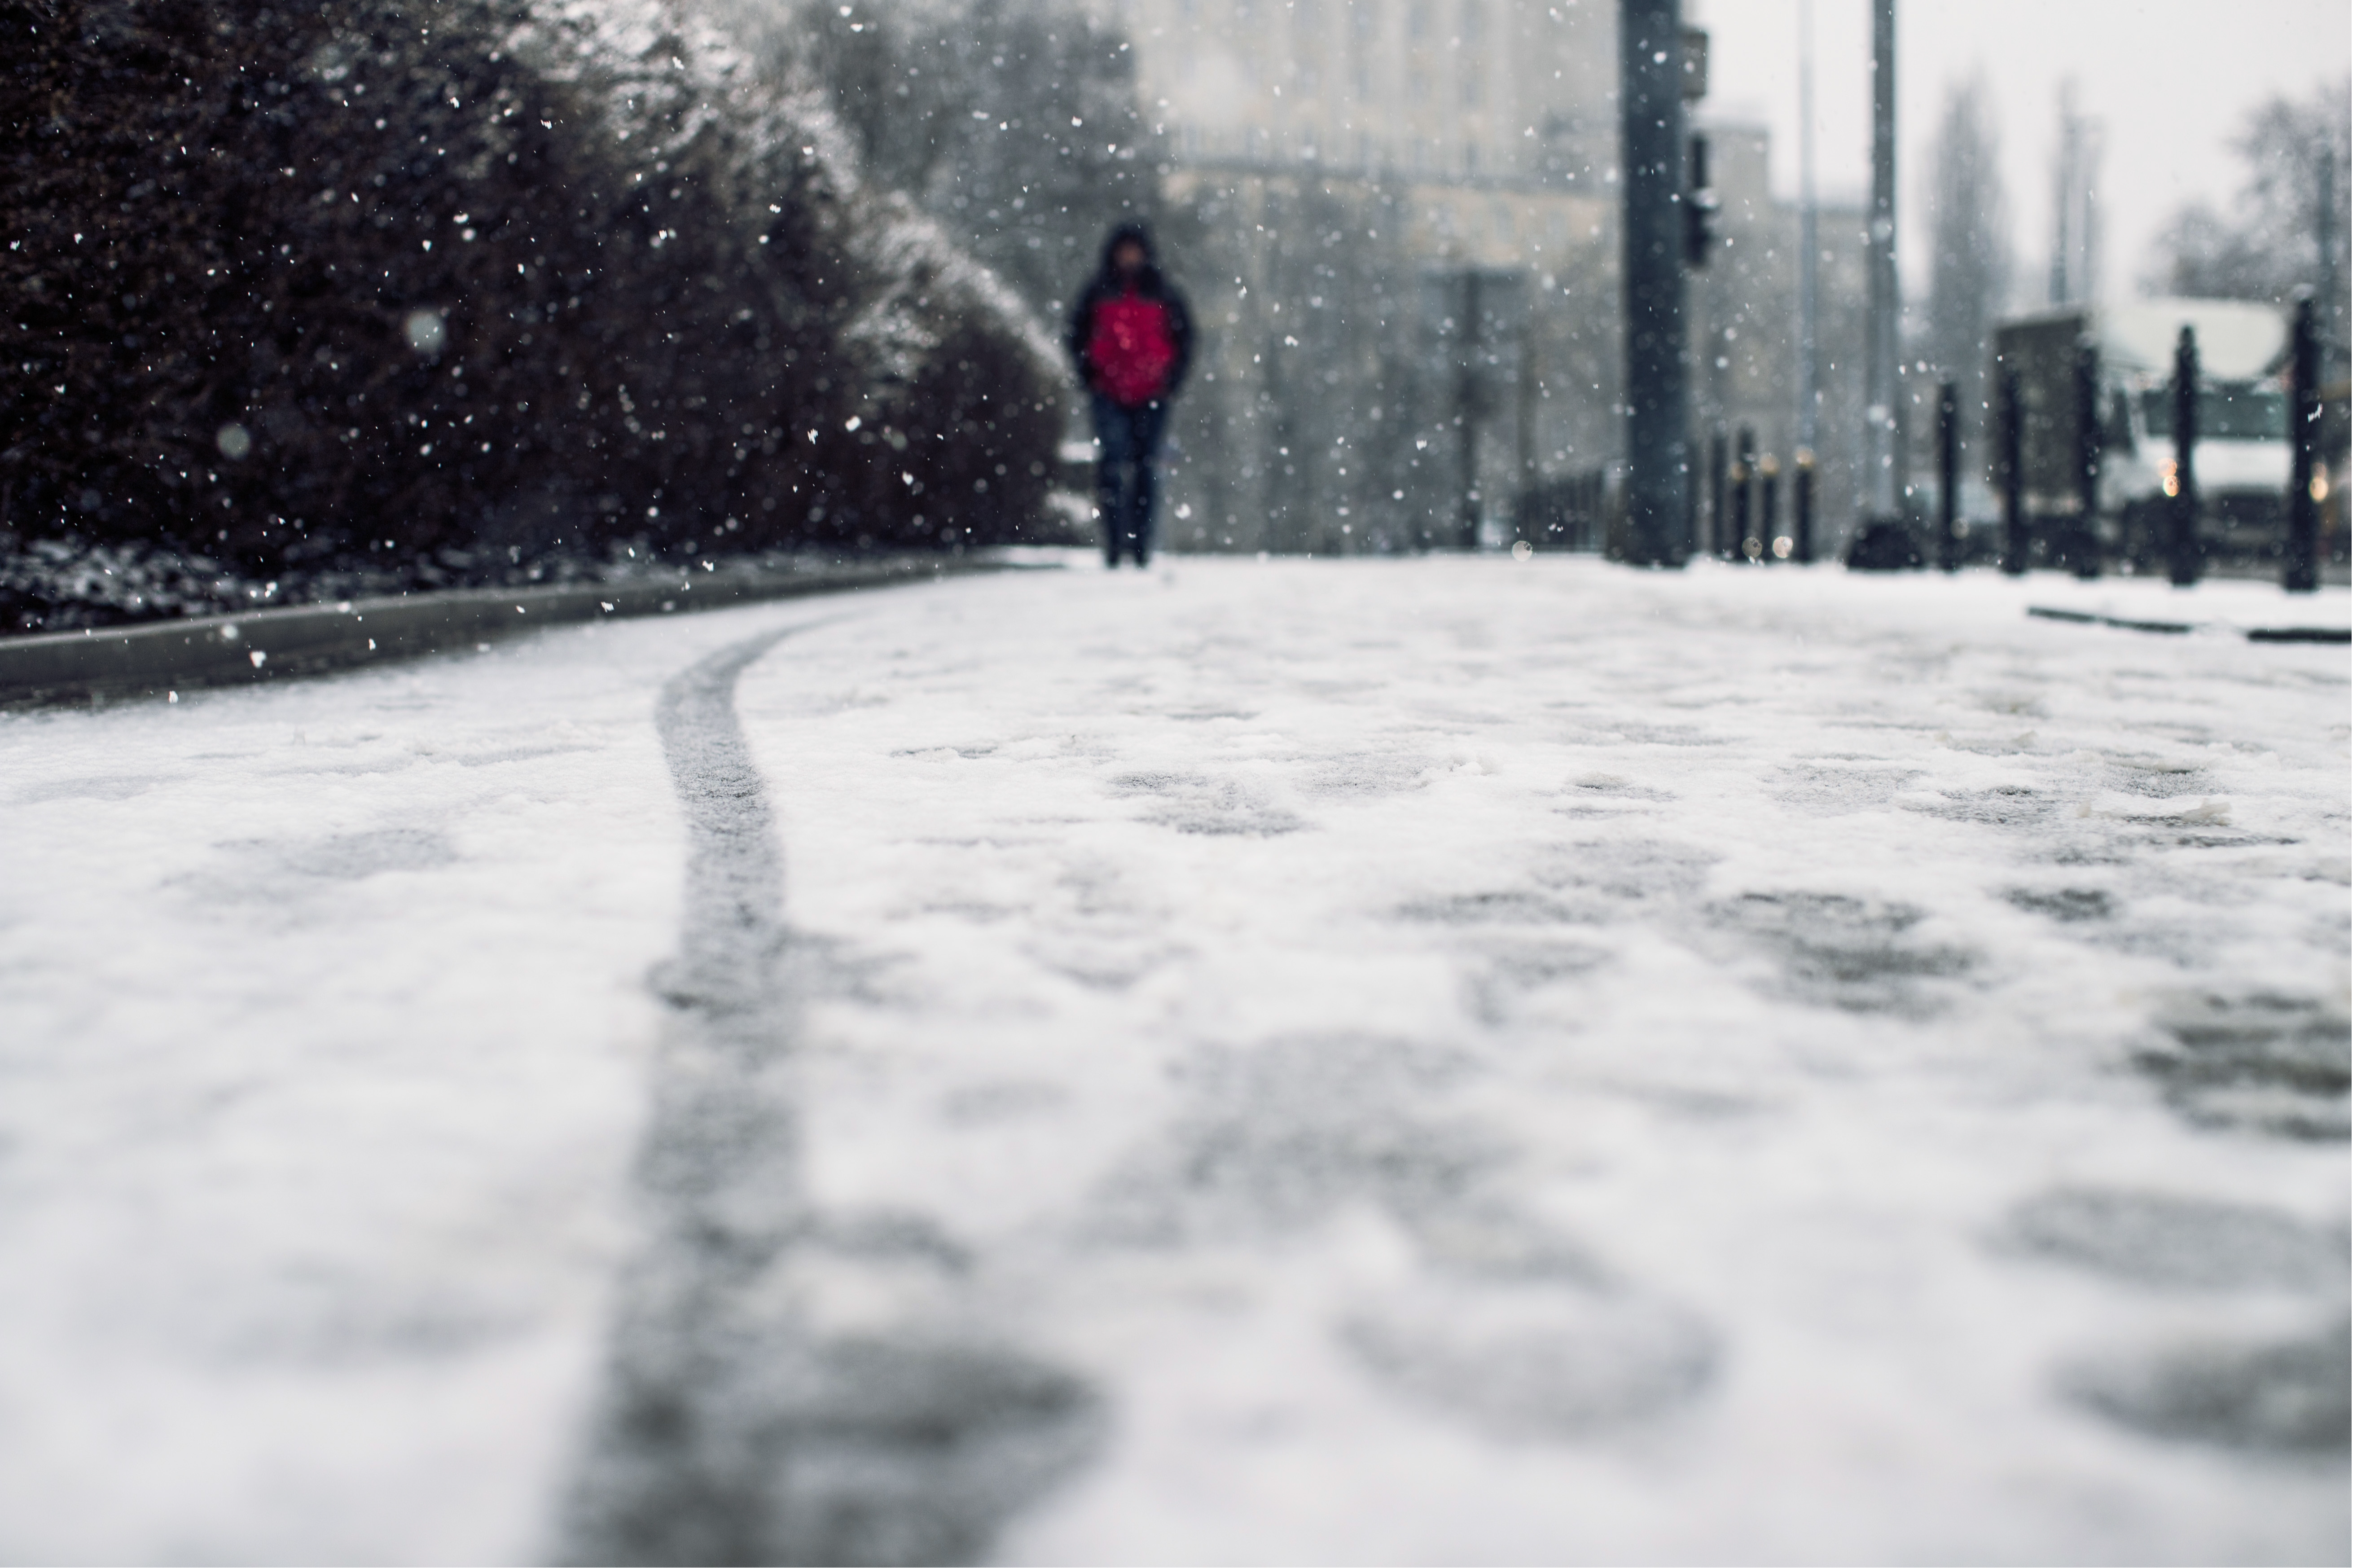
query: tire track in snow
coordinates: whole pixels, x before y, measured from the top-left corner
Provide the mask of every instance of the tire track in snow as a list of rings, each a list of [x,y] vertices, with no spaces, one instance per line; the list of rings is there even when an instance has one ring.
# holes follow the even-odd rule
[[[656,721],[690,836],[680,954],[652,978],[671,1010],[639,1172],[648,1237],[620,1284],[601,1398],[563,1517],[562,1555],[577,1563],[919,1563],[973,1559],[985,1552],[999,1523],[1093,1450],[1102,1425],[1098,1399],[1074,1376],[979,1338],[971,1325],[971,1260],[920,1216],[823,1214],[803,1189],[791,1063],[797,1034],[780,847],[773,815],[734,707],[740,673],[791,633],[787,628],[737,642],[675,676],[662,692]]]

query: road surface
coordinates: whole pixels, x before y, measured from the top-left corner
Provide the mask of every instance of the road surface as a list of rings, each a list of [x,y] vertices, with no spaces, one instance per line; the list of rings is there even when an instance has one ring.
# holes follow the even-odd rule
[[[19,1558],[1172,1561],[2345,1559],[2349,1546],[2349,650],[2248,642],[2215,623],[2348,618],[2346,593],[2298,604],[2270,591],[1698,567],[1671,577],[1547,558],[1319,563],[1179,560],[1152,575],[1048,572],[551,633],[472,656],[156,704],[0,718],[0,1554]],[[2183,638],[2028,618],[2029,603],[2204,621]]]

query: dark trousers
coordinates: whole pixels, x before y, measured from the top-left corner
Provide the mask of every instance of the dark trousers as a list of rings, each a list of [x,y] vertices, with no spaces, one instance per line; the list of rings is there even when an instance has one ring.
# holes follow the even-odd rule
[[[1092,421],[1100,455],[1096,504],[1103,524],[1107,565],[1117,566],[1124,553],[1132,554],[1140,567],[1146,565],[1151,547],[1155,495],[1154,471],[1168,412],[1168,403],[1159,399],[1141,406],[1125,406],[1100,393],[1092,398]]]

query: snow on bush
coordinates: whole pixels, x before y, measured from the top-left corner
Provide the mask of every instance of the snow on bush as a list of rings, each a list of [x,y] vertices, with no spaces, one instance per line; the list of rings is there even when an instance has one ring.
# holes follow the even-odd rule
[[[290,10],[41,0],[1,5],[14,108],[0,123],[7,231],[0,283],[12,300],[0,390],[0,530],[84,557],[93,549],[173,553],[249,582],[360,574],[425,584],[454,560],[600,559],[612,541],[643,539],[673,554],[810,546],[882,550],[1019,538],[1040,516],[1061,413],[1060,368],[1021,305],[898,197],[867,186],[823,96],[759,74],[717,34],[664,0],[341,0]],[[20,546],[0,615],[11,630],[176,612],[188,595],[117,594],[80,604]]]

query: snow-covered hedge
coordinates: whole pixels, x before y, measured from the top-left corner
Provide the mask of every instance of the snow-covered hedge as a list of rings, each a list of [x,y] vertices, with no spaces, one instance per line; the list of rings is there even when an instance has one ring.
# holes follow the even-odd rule
[[[665,0],[335,0],[280,9],[178,0],[6,0],[0,137],[0,528],[18,538],[173,550],[253,575],[473,557],[603,556],[613,540],[647,540],[664,551],[987,543],[1019,537],[1040,516],[1061,414],[1061,366],[1026,308],[900,197],[867,187],[823,99],[762,81],[728,43]],[[0,623],[59,623],[61,614],[15,596]]]

